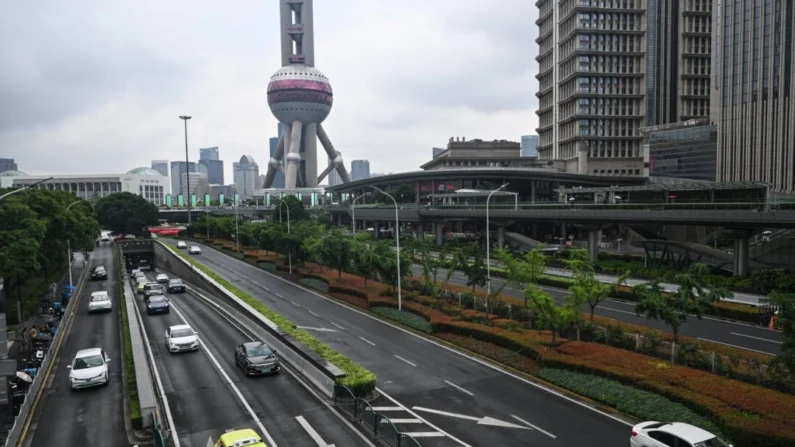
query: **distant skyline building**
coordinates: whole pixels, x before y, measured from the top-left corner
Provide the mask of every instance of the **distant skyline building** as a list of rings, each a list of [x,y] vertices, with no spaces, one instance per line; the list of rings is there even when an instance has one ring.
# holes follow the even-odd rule
[[[186,169],[186,161],[171,161],[170,166],[171,194],[174,196],[181,194],[185,197],[185,193],[182,187],[181,179],[186,172],[197,172],[196,162],[189,162]]]
[[[10,171],[16,171],[18,170],[18,166],[14,159],[10,158],[0,158],[0,173]]]
[[[712,120],[717,126],[717,180],[724,182],[750,181],[768,183],[774,192],[795,193],[795,69],[795,49],[793,43],[795,13],[792,1],[759,1],[752,3],[735,0],[725,0],[716,4],[714,45],[715,57],[712,96]]]
[[[281,167],[275,174],[270,187],[273,188],[285,188],[284,167],[284,158],[277,165]],[[279,137],[273,137],[269,139],[269,155],[271,160],[274,160],[277,152]],[[277,130],[277,135],[282,135],[286,127],[283,123],[278,123]],[[260,186],[264,188],[266,182],[267,174]]]
[[[328,185],[330,186],[334,186],[342,183],[342,181],[340,177],[336,171],[335,170],[331,170],[328,175]],[[333,160],[329,159],[328,161],[328,165],[329,167],[333,166]]]
[[[210,186],[206,174],[199,172],[190,172],[190,194],[196,196],[197,201],[203,200],[205,194],[210,194]],[[187,181],[188,173],[183,173],[181,179],[181,191],[187,191]],[[188,199],[183,192],[183,197],[188,201]]]
[[[211,147],[209,148],[203,148],[199,149],[198,171],[207,175],[209,184],[224,184],[224,169],[223,162],[219,157],[219,147]]]
[[[261,189],[262,185],[259,184],[259,169],[257,164],[250,155],[243,155],[239,162],[233,163],[234,183],[236,187],[240,200],[246,200],[253,197],[256,190]]]
[[[220,160],[219,155],[219,149],[216,145],[216,147],[202,148],[199,149],[199,153],[200,155],[199,160],[209,160],[216,161]]]
[[[521,157],[538,157],[538,149],[539,137],[536,135],[526,135],[521,137]]]
[[[267,100],[272,112],[279,122],[285,124],[285,130],[280,135],[274,157],[269,160],[265,188],[271,187],[283,159],[285,163],[285,189],[292,190],[299,188],[314,188],[333,170],[337,171],[344,182],[351,181],[340,153],[334,148],[322,124],[329,114],[333,103],[333,93],[328,78],[315,67],[313,13],[313,0],[279,0],[281,47],[281,68],[272,76],[267,88]],[[318,176],[318,162],[317,145],[318,139],[333,163]]]
[[[352,181],[360,180],[370,178],[370,164],[369,160],[353,160],[351,163],[351,177]]]
[[[151,160],[151,168],[157,171],[162,175],[169,178],[169,164],[168,160]]]

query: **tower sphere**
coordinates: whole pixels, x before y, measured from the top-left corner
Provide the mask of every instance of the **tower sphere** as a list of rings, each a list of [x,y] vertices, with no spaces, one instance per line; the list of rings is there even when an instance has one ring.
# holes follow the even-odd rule
[[[312,123],[320,123],[329,115],[333,101],[333,95],[331,86],[327,77],[319,70],[313,67],[302,64],[291,64],[280,68],[271,78],[267,90],[267,100],[273,114],[281,122],[287,124],[297,120],[305,124]]]

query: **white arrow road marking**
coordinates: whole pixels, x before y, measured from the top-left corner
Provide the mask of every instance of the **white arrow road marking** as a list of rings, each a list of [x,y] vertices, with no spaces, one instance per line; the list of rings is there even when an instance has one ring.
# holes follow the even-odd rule
[[[330,445],[326,443],[313,427],[306,420],[303,416],[296,416],[296,418],[299,423],[310,436],[314,441],[318,447],[335,447],[334,443]]]
[[[407,435],[413,438],[430,437],[443,437],[446,435],[445,434],[438,432],[402,432],[402,434]]]
[[[515,415],[511,415],[513,418],[525,424],[554,439],[556,439],[556,436],[542,429]]]
[[[213,443],[212,437],[209,437],[207,442],[206,447],[213,447],[214,445],[214,441]]]
[[[320,332],[338,332],[336,329],[326,328],[309,327],[303,326],[296,326],[296,328],[298,328],[306,330],[312,330]]]
[[[412,407],[413,410],[437,414],[452,417],[470,420],[478,422],[478,425],[498,426],[508,428],[531,429],[527,427],[489,417],[478,417],[458,414],[420,407],[414,406],[416,407]]]

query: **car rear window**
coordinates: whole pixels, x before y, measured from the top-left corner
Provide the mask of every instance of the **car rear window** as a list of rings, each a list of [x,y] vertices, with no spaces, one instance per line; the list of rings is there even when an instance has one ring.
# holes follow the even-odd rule
[[[181,279],[171,279],[169,282],[170,285],[182,285],[182,283]]]
[[[154,303],[165,302],[166,300],[165,296],[159,295],[158,295],[150,298],[149,301],[150,303]]]

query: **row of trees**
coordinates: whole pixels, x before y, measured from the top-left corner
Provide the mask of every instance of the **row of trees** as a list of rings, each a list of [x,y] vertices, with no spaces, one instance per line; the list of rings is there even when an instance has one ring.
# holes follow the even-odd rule
[[[56,267],[65,265],[67,261],[67,241],[69,241],[73,250],[92,250],[99,232],[96,210],[90,201],[80,200],[73,194],[61,191],[53,191],[33,189],[6,197],[0,203],[0,275],[4,280],[5,297],[17,296],[21,299],[21,286],[30,278],[40,276],[46,282],[50,281],[49,275]],[[3,311],[10,315],[16,315],[6,298]],[[0,190],[0,195],[7,191]]]

